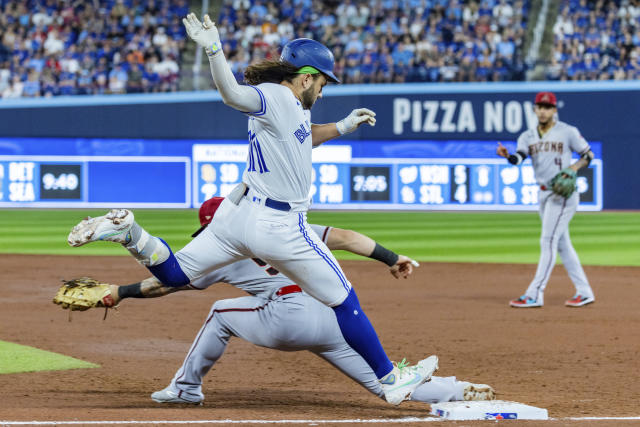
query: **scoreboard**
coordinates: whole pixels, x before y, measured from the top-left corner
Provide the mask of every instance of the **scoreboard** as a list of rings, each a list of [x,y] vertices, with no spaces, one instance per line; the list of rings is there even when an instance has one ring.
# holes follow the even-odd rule
[[[242,179],[248,153],[248,145],[245,141],[135,140],[14,139],[0,141],[0,150],[5,146],[17,147],[12,154],[0,151],[0,207],[64,207],[197,208],[210,197],[227,195]],[[350,141],[326,144],[313,150],[313,169],[310,195],[313,209],[490,210],[537,210],[538,190],[530,160],[519,166],[511,166],[506,160],[495,155],[496,141]],[[579,171],[577,184],[580,200],[579,210],[602,210],[602,159],[600,142],[591,142],[595,157],[590,166]],[[511,152],[515,152],[515,143],[502,142]]]
[[[383,158],[354,157],[350,146],[328,145],[313,150],[313,168],[311,192],[312,208],[321,209],[365,209],[440,210],[533,210],[537,209],[539,187],[536,183],[530,158],[519,166],[510,165],[505,159],[496,156],[481,158]],[[193,153],[194,201],[197,206],[212,196],[225,196],[241,181],[248,149],[245,145],[195,145]],[[602,160],[596,157],[589,167],[579,171],[577,185],[581,200],[579,210],[602,210]]]
[[[0,156],[0,207],[19,207],[23,206],[40,207],[128,207],[188,208],[192,206],[190,195],[190,158],[94,156],[90,157],[70,156]]]

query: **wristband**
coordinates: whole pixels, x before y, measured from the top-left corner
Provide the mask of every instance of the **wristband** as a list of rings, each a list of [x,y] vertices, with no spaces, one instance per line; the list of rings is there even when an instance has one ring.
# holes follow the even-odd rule
[[[145,298],[141,291],[141,283],[137,283],[135,284],[127,285],[118,287],[118,295],[120,299],[129,298]]]
[[[399,255],[376,242],[376,245],[373,251],[369,257],[370,258],[380,261],[386,264],[390,267],[396,264],[399,258]]]
[[[214,42],[211,44],[212,45],[205,48],[205,51],[208,56],[211,57],[215,56],[217,53],[221,52],[221,48],[218,43]]]

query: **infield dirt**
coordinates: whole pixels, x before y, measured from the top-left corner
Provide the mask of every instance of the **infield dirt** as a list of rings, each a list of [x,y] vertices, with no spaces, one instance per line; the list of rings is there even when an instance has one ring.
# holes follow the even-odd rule
[[[67,312],[50,302],[61,281],[85,275],[118,284],[132,283],[147,277],[147,271],[129,257],[85,257],[4,255],[0,259],[2,307],[0,311],[0,339],[56,352],[100,364],[102,368],[0,375],[0,420],[151,420],[256,419],[355,419],[427,417],[429,405],[411,402],[393,408],[369,394],[319,358],[307,352],[289,353],[260,348],[233,338],[225,354],[204,380],[205,406],[163,406],[150,400],[149,393],[165,387],[182,361],[214,300],[244,295],[228,285],[217,285],[206,291],[183,292],[156,299],[127,299],[103,321],[103,309],[73,313],[70,323]],[[391,358],[414,361],[434,353],[440,357],[439,375],[493,385],[502,400],[513,400],[546,408],[552,418],[596,416],[639,416],[640,373],[640,267],[585,267],[596,294],[596,303],[579,309],[563,307],[574,290],[563,268],[557,265],[546,292],[545,308],[512,309],[507,302],[523,293],[536,268],[530,265],[424,263],[409,280],[394,280],[383,265],[366,261],[342,261],[343,266]]]

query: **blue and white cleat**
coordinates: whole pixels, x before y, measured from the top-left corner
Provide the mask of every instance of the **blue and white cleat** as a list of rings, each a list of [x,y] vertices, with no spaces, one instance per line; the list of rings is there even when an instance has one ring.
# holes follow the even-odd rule
[[[201,405],[204,400],[204,397],[191,394],[184,392],[180,390],[176,391],[170,388],[172,387],[168,387],[162,390],[158,391],[151,394],[151,399],[159,403],[175,403]]]
[[[130,231],[134,221],[134,216],[131,211],[124,209],[111,209],[106,215],[94,218],[88,217],[83,220],[72,229],[68,236],[68,242],[70,246],[78,247],[91,242],[98,241],[110,241],[123,244],[129,243],[130,237]]]
[[[437,356],[434,355],[422,360],[413,366],[408,366],[406,359],[395,365],[392,371],[383,378],[379,380],[387,402],[398,406],[403,400],[409,400],[416,388],[430,379],[432,374],[438,369],[438,360]]]
[[[541,307],[543,306],[542,302],[539,302],[525,295],[522,296],[515,300],[510,301],[509,305],[512,307],[519,308],[528,308]]]

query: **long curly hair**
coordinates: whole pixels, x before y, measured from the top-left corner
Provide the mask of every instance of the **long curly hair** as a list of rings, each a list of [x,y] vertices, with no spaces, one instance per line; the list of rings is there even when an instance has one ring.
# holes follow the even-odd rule
[[[248,66],[244,73],[244,82],[250,85],[257,85],[263,83],[276,83],[278,84],[284,81],[292,82],[297,75],[298,68],[288,62],[280,60],[264,60],[262,61]],[[320,76],[320,74],[313,75],[314,79]]]

